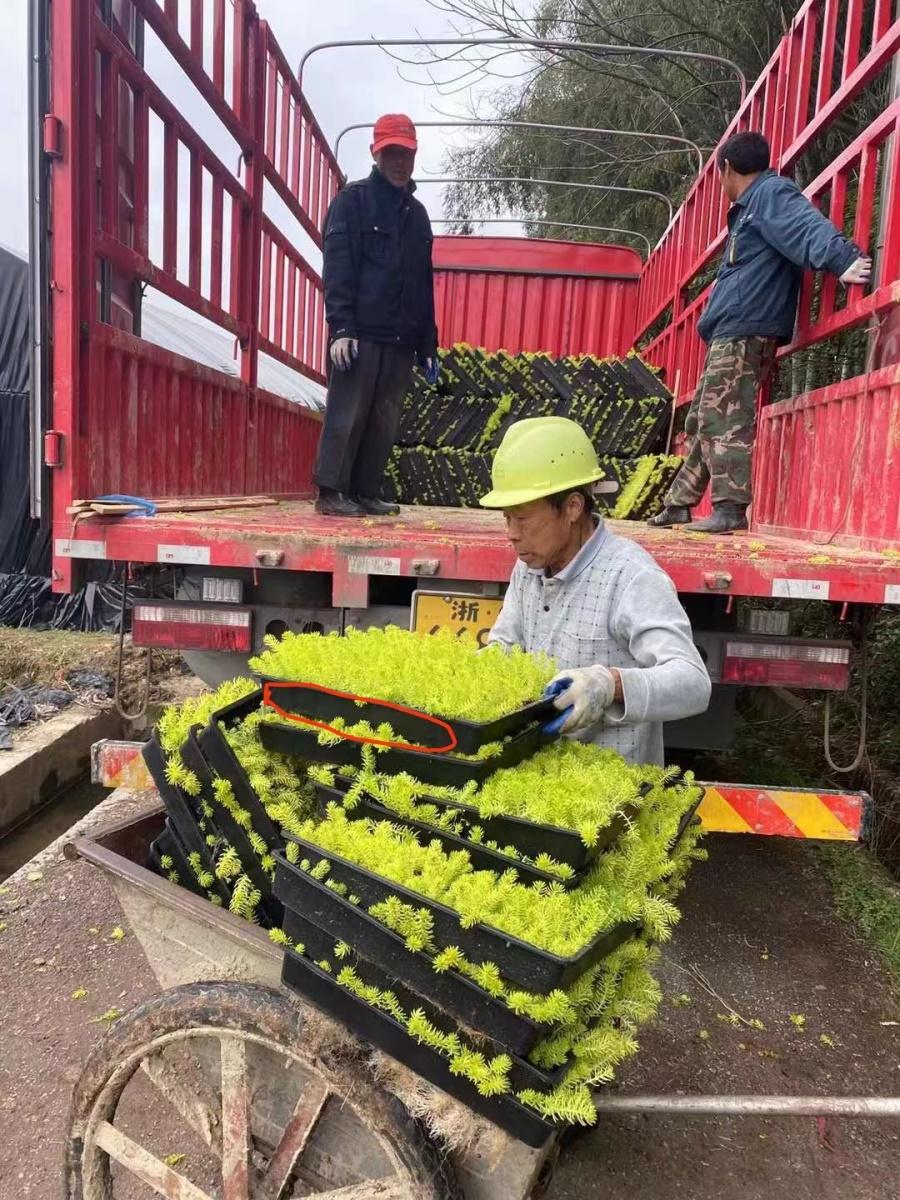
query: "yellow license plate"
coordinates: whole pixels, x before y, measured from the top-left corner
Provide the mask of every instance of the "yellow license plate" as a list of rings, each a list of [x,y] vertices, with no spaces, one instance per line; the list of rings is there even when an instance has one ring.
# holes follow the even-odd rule
[[[412,619],[412,627],[415,632],[434,634],[443,629],[449,629],[458,637],[473,636],[482,647],[502,608],[502,598],[488,598],[476,595],[424,593],[420,592],[414,595]]]

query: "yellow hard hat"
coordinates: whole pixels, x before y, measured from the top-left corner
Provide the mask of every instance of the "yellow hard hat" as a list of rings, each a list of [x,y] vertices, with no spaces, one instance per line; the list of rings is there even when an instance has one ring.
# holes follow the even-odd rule
[[[540,417],[520,420],[508,428],[493,460],[492,471],[493,489],[479,501],[482,507],[501,509],[510,508],[565,491],[596,483],[605,477],[595,450],[584,430],[574,421],[561,417]],[[614,483],[599,487],[599,491],[616,491],[618,486]]]

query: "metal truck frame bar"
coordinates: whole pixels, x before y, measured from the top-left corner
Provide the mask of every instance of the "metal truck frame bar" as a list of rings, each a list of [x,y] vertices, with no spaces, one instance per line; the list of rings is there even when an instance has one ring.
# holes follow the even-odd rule
[[[666,205],[670,223],[673,216],[673,207],[669,198],[662,193],[646,189],[594,183],[513,176],[442,176],[438,177],[427,176],[415,178],[417,185],[430,184],[484,183],[527,184],[555,187],[568,187],[646,196],[660,201]]]
[[[633,236],[641,239],[646,246],[648,255],[652,252],[650,240],[643,234],[638,231],[625,228],[573,223],[561,220],[532,219],[527,217],[507,217],[474,216],[465,218],[434,218],[432,224],[453,224],[462,223],[483,224],[487,223],[533,225],[539,227],[555,227],[595,232],[613,233]]]
[[[697,155],[698,172],[702,171],[704,164],[703,154],[698,144],[689,139],[675,135],[652,132],[638,132],[633,130],[615,129],[501,119],[475,120],[456,119],[439,121],[425,119],[412,122],[419,128],[510,128],[630,137],[640,139],[678,143]],[[334,144],[335,159],[339,161],[341,140],[349,133],[361,129],[371,130],[372,122],[357,122],[344,127],[338,134]]]
[[[724,57],[697,52],[658,47],[573,41],[510,36],[494,38],[486,37],[390,39],[375,38],[324,42],[314,45],[301,57],[297,74],[302,88],[305,65],[314,54],[328,49],[373,47],[420,47],[443,46],[475,47],[484,46],[541,49],[583,53],[599,57],[605,55],[626,57],[632,55],[643,57],[710,62],[725,66],[733,72],[740,86],[742,103],[747,92],[747,79],[738,64]]]

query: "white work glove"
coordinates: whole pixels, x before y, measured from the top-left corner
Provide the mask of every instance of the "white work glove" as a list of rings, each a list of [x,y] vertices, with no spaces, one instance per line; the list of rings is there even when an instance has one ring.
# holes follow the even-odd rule
[[[856,285],[868,283],[871,275],[872,261],[869,256],[861,256],[855,260],[847,270],[839,277],[841,282],[847,285]]]
[[[330,358],[335,367],[342,371],[349,371],[352,367],[358,353],[358,339],[347,337],[338,337],[332,343],[330,349]]]
[[[614,703],[615,683],[612,672],[600,664],[587,667],[562,671],[548,684],[547,693],[554,696],[553,705],[561,713],[571,710],[564,721],[558,726],[558,718],[549,727],[553,732],[574,733],[599,723],[604,713]]]

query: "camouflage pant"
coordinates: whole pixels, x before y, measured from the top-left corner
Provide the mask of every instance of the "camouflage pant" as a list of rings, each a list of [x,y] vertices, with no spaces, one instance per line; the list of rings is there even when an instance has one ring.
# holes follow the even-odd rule
[[[666,505],[691,507],[699,502],[711,481],[712,502],[732,501],[745,505],[750,504],[752,453],[755,436],[757,391],[766,381],[773,365],[776,345],[774,340],[755,336],[741,339],[716,339],[710,345],[703,373],[685,422],[688,446],[685,460],[666,497]]]

